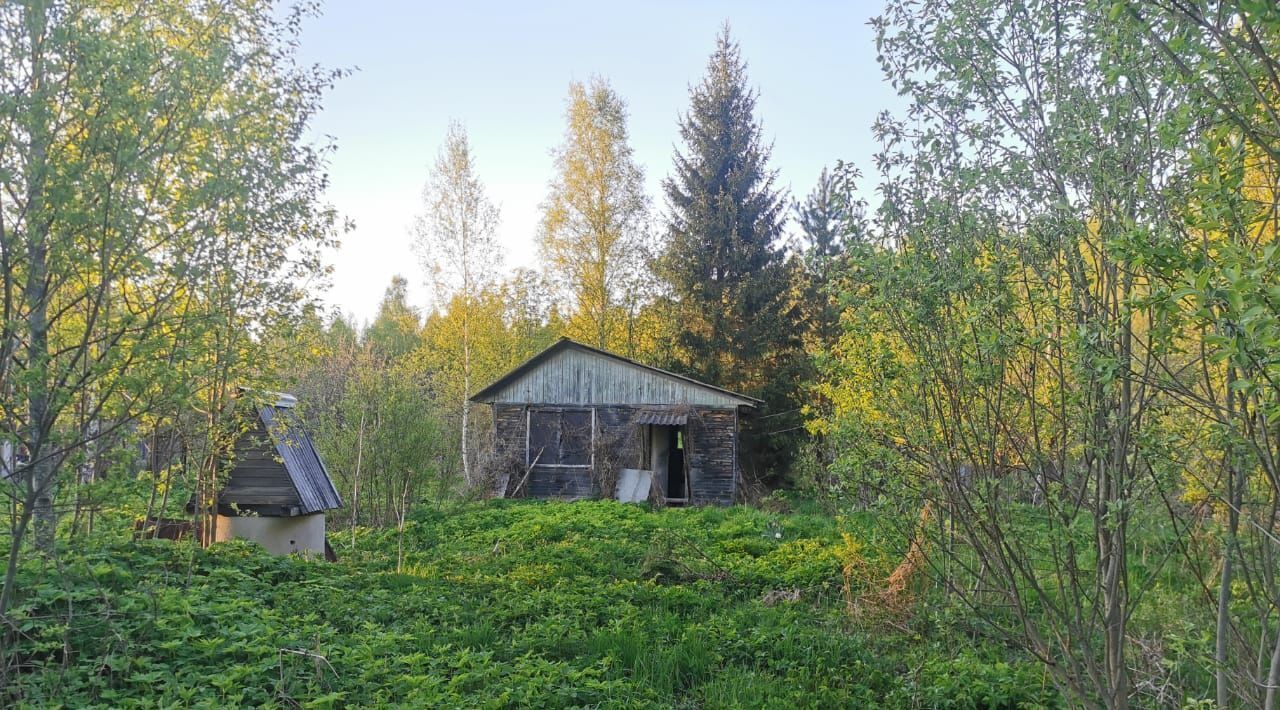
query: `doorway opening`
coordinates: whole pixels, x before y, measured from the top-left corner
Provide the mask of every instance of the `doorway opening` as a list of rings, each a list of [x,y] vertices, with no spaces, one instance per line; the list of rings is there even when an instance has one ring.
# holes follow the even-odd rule
[[[689,490],[685,451],[687,439],[683,425],[658,425],[649,425],[650,457],[649,467],[663,494],[665,503],[677,505],[687,504],[689,500]]]

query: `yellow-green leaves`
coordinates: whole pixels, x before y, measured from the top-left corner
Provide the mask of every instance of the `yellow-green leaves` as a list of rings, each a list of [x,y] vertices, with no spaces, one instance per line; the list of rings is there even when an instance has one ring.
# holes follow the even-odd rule
[[[572,308],[566,334],[588,344],[629,354],[634,350],[634,322],[649,293],[647,236],[648,198],[643,191],[643,173],[634,160],[628,140],[625,103],[603,78],[593,77],[587,84],[576,82],[570,86],[564,142],[555,151],[556,173],[545,202],[539,242],[541,253],[555,284]]]

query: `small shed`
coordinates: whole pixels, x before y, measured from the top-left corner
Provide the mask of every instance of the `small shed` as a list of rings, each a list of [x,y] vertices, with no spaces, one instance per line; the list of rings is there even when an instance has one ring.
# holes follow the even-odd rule
[[[627,501],[650,499],[663,504],[731,504],[737,492],[740,414],[758,406],[761,401],[566,339],[562,339],[473,396],[471,401],[492,406],[496,461],[495,494],[538,497],[577,498],[611,496]]]
[[[253,407],[253,420],[235,443],[233,465],[218,496],[214,539],[218,542],[236,537],[257,541],[274,554],[298,553],[333,556],[327,549],[325,534],[325,511],[342,507],[343,502],[313,441],[305,429],[295,409],[297,399],[291,395],[282,394],[271,404]]]

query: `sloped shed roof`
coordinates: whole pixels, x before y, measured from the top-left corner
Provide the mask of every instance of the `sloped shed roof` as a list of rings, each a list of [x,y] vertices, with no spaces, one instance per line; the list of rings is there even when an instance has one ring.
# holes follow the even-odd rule
[[[259,416],[269,433],[272,441],[298,494],[302,515],[342,507],[343,502],[312,440],[288,400],[283,398],[274,406],[263,406],[258,409]]]
[[[473,402],[558,405],[696,405],[720,407],[756,407],[760,400],[653,367],[564,338],[471,397]]]

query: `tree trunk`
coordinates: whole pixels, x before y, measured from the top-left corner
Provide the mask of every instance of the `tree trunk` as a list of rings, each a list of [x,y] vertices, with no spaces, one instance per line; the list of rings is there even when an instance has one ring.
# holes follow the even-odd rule
[[[171,489],[173,476],[172,461],[165,467],[165,472],[164,491],[161,497],[159,508],[159,517],[164,517]],[[169,451],[173,450],[173,445],[177,434],[172,431],[169,436]]]
[[[156,469],[158,438],[158,424],[153,426],[151,435],[150,454],[146,463],[146,467],[151,476],[151,486],[146,506],[144,512],[142,533],[146,531],[145,525],[155,516],[154,507],[157,496],[157,491],[160,485]]]
[[[357,442],[357,457],[355,465],[352,485],[351,520],[351,545],[354,552],[356,541],[356,528],[358,520],[359,492],[359,484],[362,464],[366,414],[362,406]]]
[[[1230,628],[1229,607],[1231,595],[1230,591],[1233,575],[1233,539],[1236,533],[1236,520],[1229,522],[1228,539],[1224,546],[1223,565],[1220,580],[1220,587],[1217,602],[1217,618],[1215,634],[1215,651],[1214,658],[1216,669],[1215,674],[1217,707],[1228,708],[1230,684],[1227,671],[1227,637]],[[1230,514],[1230,518],[1235,518],[1235,514]]]
[[[30,459],[26,478],[32,494],[35,541],[38,550],[52,552],[57,520],[54,505],[55,459],[47,449],[48,435],[54,423],[50,421],[48,292],[47,273],[49,211],[45,203],[44,186],[47,173],[47,151],[49,136],[49,122],[42,49],[47,20],[47,10],[41,0],[30,3],[27,13],[27,25],[31,51],[31,75],[30,82],[31,108],[29,115],[30,147],[27,182],[26,249],[29,262],[24,294],[29,310],[27,318],[29,337],[27,348],[28,388],[26,394],[27,417],[25,439]]]
[[[396,572],[400,573],[402,569],[403,557],[403,545],[405,522],[405,518],[407,510],[408,496],[411,479],[411,475],[406,475],[403,491],[399,502],[398,519],[398,543]]]
[[[469,406],[468,399],[471,387],[471,368],[469,326],[470,296],[466,294],[467,305],[463,316],[462,331],[463,349],[463,384],[461,420],[461,459],[465,482],[468,488],[474,485],[468,450],[469,418]]]
[[[6,569],[3,589],[0,593],[0,617],[6,615],[13,597],[16,581],[16,573],[23,539],[31,520],[31,500],[29,496],[23,506],[16,525],[12,530],[9,554]]]
[[[1277,685],[1280,684],[1280,633],[1278,633],[1276,639],[1271,657],[1270,665],[1266,683],[1266,692],[1264,704],[1264,710],[1275,710],[1277,699]]]
[[[1233,565],[1239,527],[1240,508],[1243,501],[1242,493],[1246,483],[1244,468],[1235,458],[1234,444],[1229,444],[1226,453],[1228,480],[1228,519],[1227,534],[1223,550],[1223,565],[1220,578],[1215,635],[1215,665],[1216,701],[1219,708],[1229,707],[1231,685],[1228,673],[1228,636],[1231,630],[1230,606],[1234,569]],[[1228,384],[1227,391],[1227,411],[1229,420],[1235,419],[1235,400]],[[1237,378],[1233,367],[1228,369],[1227,382],[1233,382]]]

